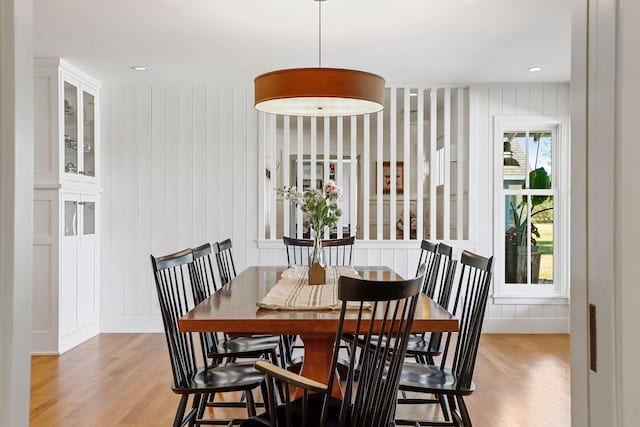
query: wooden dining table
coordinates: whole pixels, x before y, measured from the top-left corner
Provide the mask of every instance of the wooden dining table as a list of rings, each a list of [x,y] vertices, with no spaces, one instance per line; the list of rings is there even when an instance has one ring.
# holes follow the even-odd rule
[[[328,380],[334,343],[341,310],[275,310],[260,308],[256,305],[278,281],[282,273],[288,267],[273,267],[261,266],[248,268],[214,294],[200,303],[179,320],[179,329],[183,332],[224,332],[231,335],[266,334],[281,335],[299,335],[304,345],[304,359],[301,375],[325,384]],[[428,297],[421,295],[412,326],[413,332],[445,332],[458,330],[458,320]],[[402,280],[400,276],[387,267],[354,267],[363,279],[391,281]],[[333,387],[334,392],[338,397],[340,392],[338,387]],[[344,331],[348,332],[348,322]],[[346,319],[350,318],[347,312]]]

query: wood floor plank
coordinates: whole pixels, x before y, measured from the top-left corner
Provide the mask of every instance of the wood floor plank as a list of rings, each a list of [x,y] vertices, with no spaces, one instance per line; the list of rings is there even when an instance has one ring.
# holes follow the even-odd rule
[[[31,426],[164,426],[171,425],[179,398],[169,389],[172,379],[164,334],[102,334],[60,356],[36,356],[32,357]],[[480,427],[570,427],[569,335],[482,335],[475,374],[476,392],[467,399],[474,425]],[[416,411],[423,417],[439,411],[434,405],[424,405],[418,409],[405,407],[399,408],[399,414]],[[243,417],[243,410],[216,409],[216,415]]]

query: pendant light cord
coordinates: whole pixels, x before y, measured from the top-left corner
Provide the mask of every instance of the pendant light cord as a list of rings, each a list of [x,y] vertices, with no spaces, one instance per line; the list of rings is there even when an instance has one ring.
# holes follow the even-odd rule
[[[319,34],[318,41],[318,67],[321,68],[322,66],[321,53],[322,55],[322,21],[321,17],[322,15],[321,10],[322,0],[318,0],[318,36]]]

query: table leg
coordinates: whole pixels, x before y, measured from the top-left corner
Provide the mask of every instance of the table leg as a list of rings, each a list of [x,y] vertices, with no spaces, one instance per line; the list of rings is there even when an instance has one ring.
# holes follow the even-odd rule
[[[304,358],[301,375],[322,383],[327,383],[331,366],[331,360],[333,352],[333,346],[335,339],[335,335],[302,334],[300,337],[304,344]],[[338,382],[337,374],[336,374],[332,391],[332,396],[342,399],[342,394]],[[301,396],[301,393],[296,393],[296,397]]]

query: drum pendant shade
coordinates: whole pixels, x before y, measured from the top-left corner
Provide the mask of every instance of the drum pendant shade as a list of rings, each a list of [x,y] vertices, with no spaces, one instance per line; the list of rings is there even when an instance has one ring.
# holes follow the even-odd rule
[[[331,68],[296,68],[279,70],[263,74],[255,78],[255,109],[269,113],[282,114],[298,116],[349,116],[376,112],[382,110],[385,96],[384,79],[376,74],[355,70]]]

